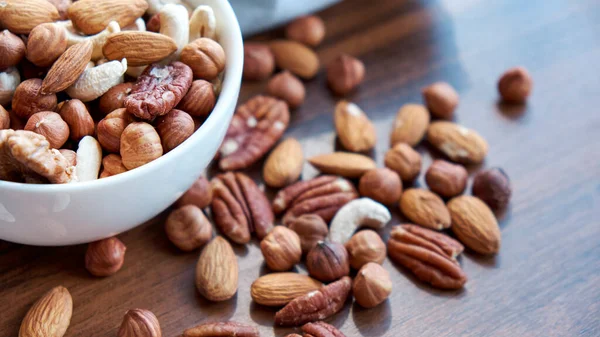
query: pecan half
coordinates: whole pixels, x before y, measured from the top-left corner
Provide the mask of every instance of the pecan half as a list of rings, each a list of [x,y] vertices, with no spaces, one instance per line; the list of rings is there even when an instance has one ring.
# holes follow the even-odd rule
[[[205,323],[188,329],[183,332],[183,337],[215,337],[219,336],[228,337],[228,336],[235,337],[259,337],[259,332],[256,327],[231,321],[226,322],[219,322]]]
[[[303,332],[305,332],[305,337],[307,333],[308,334],[315,337],[347,337],[335,327],[331,325],[321,321],[317,322],[305,324],[302,328]]]
[[[388,243],[388,254],[392,260],[410,270],[422,281],[429,283],[435,287],[445,289],[459,289],[466,283],[467,277],[456,260],[456,256],[462,252],[464,248],[459,242],[443,234],[414,225],[403,225],[396,226],[392,229]]]
[[[260,240],[273,228],[274,216],[269,204],[268,200],[262,191],[258,187],[251,178],[242,173],[238,173],[226,172],[228,173],[218,175],[211,180],[211,184],[213,192],[213,199],[211,206],[214,221],[222,233],[233,241],[239,244],[249,243],[251,234],[254,231]]]
[[[311,322],[328,318],[341,310],[350,293],[352,282],[351,277],[345,276],[339,280],[328,285],[318,290],[309,293],[303,296],[296,298],[275,314],[275,324],[282,326],[296,326]]]
[[[289,123],[290,114],[286,103],[280,100],[266,96],[256,96],[237,108],[223,142],[219,151],[221,157],[219,163],[220,168],[225,171],[244,169],[248,167],[263,157],[274,145],[281,138]]]

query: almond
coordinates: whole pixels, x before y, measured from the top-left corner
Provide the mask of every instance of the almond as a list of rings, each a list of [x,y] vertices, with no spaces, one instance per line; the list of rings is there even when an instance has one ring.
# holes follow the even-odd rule
[[[174,40],[168,36],[156,33],[139,31],[122,31],[122,32],[111,34],[104,45],[102,50],[105,57],[110,60],[119,60],[126,58],[129,66],[138,66],[147,65],[161,60],[172,54],[177,50],[177,46]]]
[[[306,275],[290,272],[285,273],[274,273],[265,275],[254,281],[251,287],[251,295],[253,300],[261,305],[270,306],[283,306],[296,298],[318,289],[322,287],[322,283]]]
[[[367,116],[356,104],[345,101],[341,101],[335,106],[334,119],[337,135],[342,145],[348,150],[355,152],[364,152],[372,149],[376,143],[376,131],[374,126]]]
[[[60,57],[59,57],[50,69],[42,83],[41,90],[41,94],[50,94],[62,91],[72,85],[78,78],[82,74],[91,58],[93,47],[92,43],[89,39],[69,47]]]
[[[395,119],[391,136],[391,146],[404,142],[414,147],[423,139],[429,125],[430,120],[430,116],[425,106],[418,104],[406,104],[399,109]]]
[[[87,35],[96,34],[105,29],[108,25],[110,21],[116,21],[122,27],[130,25],[138,18],[142,16],[148,7],[146,0],[80,0],[73,3],[68,9],[68,16],[76,27],[81,31]]]
[[[287,70],[304,79],[309,79],[315,76],[319,69],[320,65],[318,57],[311,49],[300,43],[288,40],[277,40],[270,43],[271,50],[275,58],[275,62],[278,67]]]
[[[319,155],[312,157],[308,159],[309,163],[320,171],[325,174],[332,174],[350,178],[359,178],[366,172],[376,167],[375,162],[370,158],[364,155],[344,152],[334,152],[334,153]]]
[[[455,123],[444,121],[432,122],[427,132],[427,139],[435,148],[442,152],[453,161],[465,164],[478,164],[482,162],[487,154],[488,150],[488,145],[485,139],[473,130],[466,128]]]
[[[59,286],[52,289],[42,296],[29,310],[22,322],[19,332],[19,337],[37,337],[41,336],[56,337],[63,337],[70,323],[72,312],[72,298],[68,290],[64,286]]]
[[[238,283],[238,265],[236,257],[231,246],[228,241],[218,235],[209,243],[204,248],[199,258],[196,268],[196,286],[201,295],[212,301],[224,301],[234,296],[237,291]]]
[[[494,254],[498,252],[501,244],[501,233],[496,218],[488,206],[482,201],[476,197],[463,195],[452,199],[448,203],[448,207],[452,220],[452,229],[457,238],[466,246],[478,253],[485,254]]]
[[[299,142],[293,138],[287,138],[276,147],[267,159],[263,168],[263,175],[265,183],[272,187],[280,188],[288,185],[298,180],[302,171],[303,162],[304,158],[302,148]]]
[[[45,0],[5,0],[0,3],[0,19],[1,25],[16,34],[27,34],[38,25],[44,23],[53,22],[59,19],[59,14],[55,6]]]
[[[423,189],[413,188],[405,191],[401,196],[399,206],[401,211],[407,218],[415,223],[428,228],[439,230],[450,227],[451,223],[450,214],[446,206],[441,198],[430,191]]]

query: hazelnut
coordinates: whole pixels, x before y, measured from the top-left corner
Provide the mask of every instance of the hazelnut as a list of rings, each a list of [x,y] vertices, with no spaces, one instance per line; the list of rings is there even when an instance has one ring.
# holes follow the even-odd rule
[[[108,276],[114,274],[123,266],[126,247],[118,238],[114,237],[109,238],[87,244],[88,246],[85,257],[85,267],[90,273],[96,276]]]
[[[75,151],[67,149],[60,149],[59,151],[67,160],[71,166],[76,166],[77,160],[77,156]]]
[[[262,80],[268,78],[273,72],[275,68],[275,62],[274,57],[268,45],[262,43],[252,42],[248,42],[244,44],[244,56],[243,79],[248,80]]]
[[[285,30],[285,34],[288,39],[303,43],[314,48],[321,43],[325,36],[325,25],[322,19],[313,15],[308,15],[306,16],[298,17],[287,26]]]
[[[348,255],[345,247],[341,244],[336,242],[320,241],[308,253],[306,260],[306,266],[310,275],[323,282],[331,282],[349,274],[350,270]]]
[[[93,119],[87,109],[86,105],[78,99],[73,99],[61,103],[59,110],[60,115],[70,128],[70,138],[75,141],[79,140],[85,136],[94,136],[95,124]]]
[[[491,168],[493,169],[484,170],[477,173],[474,178],[472,190],[472,194],[482,200],[494,211],[505,209],[510,200],[511,194],[511,188],[509,179],[505,172],[500,168]]]
[[[57,104],[57,98],[56,94],[49,94],[45,95],[41,93],[42,80],[37,78],[33,79],[29,79],[20,83],[16,88],[12,102],[12,111],[20,118],[26,119],[34,114],[41,111],[55,111]]]
[[[49,111],[42,111],[32,115],[25,126],[25,130],[34,132],[39,134],[45,136],[49,143],[51,148],[58,149],[63,146],[69,137],[69,127],[59,114]]]
[[[122,160],[120,155],[114,154],[109,154],[102,159],[102,170],[100,174],[99,178],[104,178],[119,174],[127,171],[127,168],[123,165]]]
[[[0,105],[0,130],[7,129],[11,128],[10,127],[10,117],[9,112]]]
[[[158,319],[156,317],[151,311],[142,309],[133,309],[127,311],[124,317],[118,332],[118,337],[161,337],[162,334]]]
[[[385,259],[387,251],[385,243],[382,240],[379,234],[372,230],[368,229],[360,231],[353,235],[349,241],[345,245],[348,252],[350,264],[354,269],[358,270],[366,264],[370,262],[381,264]]]
[[[105,116],[117,109],[124,108],[124,102],[131,92],[134,84],[130,82],[125,83],[121,83],[111,88],[105,93],[101,97],[99,100],[99,109]]]
[[[135,122],[128,125],[123,131],[121,138],[121,145],[120,152],[122,159],[123,165],[129,170],[133,169],[148,163],[162,156],[163,150],[160,137],[152,125],[144,122]]]
[[[282,226],[275,226],[260,243],[260,247],[266,263],[269,268],[274,271],[284,271],[288,270],[301,261],[302,253],[300,239],[296,232]]]
[[[155,122],[156,128],[161,140],[163,149],[165,153],[173,149],[182,143],[193,134],[195,129],[194,122],[191,116],[185,112],[177,109],[173,109],[169,113],[158,118]]]
[[[26,56],[28,60],[38,67],[49,67],[64,53],[67,48],[67,38],[64,28],[54,23],[45,23],[37,26],[30,32],[27,42],[27,51]]]
[[[500,78],[498,84],[498,90],[503,100],[510,103],[524,103],[530,94],[533,86],[533,81],[527,70],[523,67],[515,67],[507,70]]]
[[[293,109],[301,105],[304,101],[306,95],[304,84],[295,76],[289,71],[285,70],[270,79],[267,85],[267,94],[281,99],[287,102],[288,106]]]
[[[427,171],[425,177],[426,182],[430,189],[432,191],[445,198],[450,198],[459,195],[465,190],[468,178],[468,172],[462,165],[454,164],[444,160],[434,160],[434,161]]]
[[[418,177],[421,170],[421,166],[422,162],[421,155],[406,143],[398,143],[391,149],[386,152],[384,161],[386,167],[396,172],[400,177],[402,181],[411,182]]]
[[[68,18],[67,11],[69,7],[72,3],[72,0],[47,0],[55,6],[58,11],[60,18],[60,20],[67,20]]]
[[[288,228],[296,232],[300,238],[302,250],[303,254],[307,254],[318,242],[324,240],[328,233],[328,227],[324,220],[319,216],[315,214],[305,214],[298,217],[294,218],[287,223]]]
[[[0,69],[10,67],[17,66],[26,54],[26,48],[24,42],[16,35],[5,29],[0,34],[0,55],[3,55],[0,58]]]
[[[391,293],[392,289],[392,282],[388,271],[380,265],[375,263],[368,263],[362,267],[353,281],[353,295],[357,303],[366,308],[372,308],[378,305],[387,299]]]
[[[211,80],[217,77],[224,68],[226,59],[225,52],[219,43],[209,38],[199,38],[189,43],[183,48],[180,56],[180,60],[191,68],[195,77],[207,80]]]
[[[209,115],[213,109],[216,103],[216,95],[212,83],[204,80],[195,80],[187,93],[180,102],[177,108],[186,112],[192,116],[197,117],[205,117]]]
[[[396,203],[399,201],[402,191],[402,181],[397,173],[387,168],[378,168],[367,171],[361,178],[359,184],[359,191],[362,196],[367,197],[386,205],[391,205]]]
[[[346,95],[355,88],[363,81],[365,74],[365,66],[361,61],[347,54],[341,54],[330,63],[327,68],[327,79],[329,86],[333,92],[339,95]]]
[[[146,27],[147,31],[152,32],[159,33],[160,29],[160,13],[156,13],[150,17],[146,23]]]
[[[44,78],[50,67],[39,67],[30,62],[28,59],[24,58],[20,63],[20,65],[22,72],[22,77],[23,79],[27,79]]]
[[[422,93],[425,104],[432,116],[443,119],[451,119],[459,102],[459,95],[451,85],[445,82],[436,82],[422,89]]]
[[[180,249],[184,251],[192,251],[206,244],[212,237],[212,226],[201,210],[201,209],[194,205],[186,205],[171,212],[166,221],[165,228],[166,233],[170,241]]]
[[[203,176],[200,176],[193,184],[176,202],[178,206],[190,205],[194,205],[201,209],[205,208],[211,204],[213,196],[212,189],[209,181]]]
[[[135,121],[131,114],[127,113],[125,108],[120,108],[110,113],[97,124],[97,137],[99,142],[104,150],[110,152],[119,153],[120,149],[122,131],[131,123]]]

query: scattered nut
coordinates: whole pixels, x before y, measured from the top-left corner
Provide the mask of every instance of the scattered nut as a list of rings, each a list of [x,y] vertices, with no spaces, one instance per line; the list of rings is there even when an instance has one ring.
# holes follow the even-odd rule
[[[350,178],[360,178],[363,174],[372,169],[376,168],[375,162],[367,156],[355,153],[339,152],[334,152],[334,153],[319,155],[308,158],[309,163],[321,172],[325,174],[332,174]]]
[[[485,158],[488,151],[488,145],[484,138],[475,131],[454,123],[445,121],[435,121],[429,127],[427,133],[427,141],[453,161],[466,164],[480,164]]]
[[[262,276],[252,283],[251,288],[251,295],[253,300],[261,305],[270,306],[281,306],[285,305],[294,299],[319,289],[324,285],[320,282],[315,280],[308,276],[291,272],[285,273],[273,273]]]
[[[346,54],[342,54],[336,58],[327,65],[327,81],[330,88],[334,93],[342,96],[346,95],[356,88],[364,80],[365,74],[365,67],[363,62],[352,56]]]
[[[443,119],[451,119],[459,102],[459,95],[451,85],[445,82],[436,82],[422,89],[423,98],[430,113],[435,117]]]
[[[472,194],[482,200],[493,210],[501,210],[506,208],[510,200],[511,194],[511,188],[509,179],[505,172],[500,168],[491,168],[493,169],[484,170],[477,173],[474,178],[472,190]]]
[[[268,267],[274,271],[285,271],[290,269],[300,262],[302,255],[300,240],[299,236],[292,230],[282,226],[275,226],[265,238],[261,241],[260,246],[264,259]]]
[[[12,102],[12,111],[20,118],[27,119],[34,114],[41,111],[54,111],[57,106],[57,96],[54,94],[49,94],[45,95],[40,92],[42,85],[42,79],[30,79],[20,83],[16,88]]]
[[[101,96],[99,103],[99,107],[101,111],[105,116],[117,109],[124,108],[124,102],[131,92],[134,84],[130,82],[125,83],[121,83],[114,86]]]
[[[269,77],[273,73],[275,66],[275,62],[274,57],[268,45],[255,42],[244,43],[244,57],[243,80],[263,80]]]
[[[77,149],[76,170],[78,178],[80,182],[89,181],[98,179],[102,158],[102,150],[100,145],[96,139],[91,136],[85,136],[80,141]]]
[[[462,194],[466,187],[468,176],[467,170],[461,165],[454,164],[443,160],[434,160],[434,161],[427,171],[425,177],[427,184],[432,191],[445,198],[449,198]]]
[[[400,177],[402,181],[411,182],[415,180],[418,176],[420,174],[422,162],[421,155],[406,143],[399,143],[386,152],[384,161],[386,167],[396,172]]]
[[[523,67],[514,67],[506,70],[499,80],[498,83],[498,90],[503,100],[510,103],[523,103],[526,101],[532,90],[533,82],[532,78],[528,71]]]
[[[257,328],[246,324],[229,321],[225,322],[205,323],[189,329],[186,329],[183,333],[182,337],[209,337],[213,336],[232,337],[259,337],[259,332]]]
[[[118,332],[118,337],[161,337],[162,334],[158,319],[156,317],[151,311],[143,309],[131,309],[126,312]]]
[[[363,227],[367,227],[375,229],[383,228],[391,219],[391,215],[388,209],[383,205],[368,198],[360,198],[349,202],[340,208],[332,220],[330,225],[330,229],[328,237],[331,241],[345,244],[352,236],[356,230]]]
[[[207,117],[213,109],[216,103],[216,94],[212,83],[204,80],[197,80],[193,81],[189,90],[180,102],[177,108],[186,112],[194,117]]]
[[[377,168],[366,172],[361,178],[359,184],[359,191],[361,196],[369,198],[386,205],[396,204],[399,200],[402,192],[402,181],[397,173],[387,168]]]
[[[120,155],[114,154],[109,154],[103,158],[102,163],[102,170],[100,174],[99,178],[104,178],[126,172],[127,168],[122,164],[122,160]]]
[[[370,262],[364,265],[360,270],[354,280],[353,285],[353,294],[358,304],[366,308],[372,308],[378,305],[387,299],[391,293],[392,289],[392,281],[388,271],[379,264]]]
[[[128,125],[123,131],[121,137],[120,155],[121,155],[124,166],[129,170],[133,169],[148,163],[162,156],[163,152],[160,137],[152,125],[142,122],[135,122]]]
[[[62,337],[68,328],[71,320],[73,303],[72,298],[68,290],[62,286],[57,286],[46,293],[33,304],[25,316],[20,327],[18,336],[23,337],[43,336],[54,337]]]
[[[4,68],[17,66],[26,54],[26,50],[25,45],[21,39],[16,35],[6,29],[0,32],[0,54],[2,57],[0,60],[0,69]]]
[[[69,127],[59,114],[49,111],[42,111],[32,115],[25,126],[25,130],[34,132],[44,136],[50,144],[51,149],[52,148],[58,149],[62,147],[69,137]]]
[[[340,243],[334,242],[321,241],[316,244],[309,252],[306,258],[306,266],[310,276],[324,282],[331,282],[349,274],[350,268],[348,258],[348,254],[344,246]]]
[[[416,146],[423,138],[429,126],[430,120],[430,114],[424,106],[419,104],[406,104],[400,108],[396,115],[391,136],[390,144],[394,146],[399,143],[406,143],[411,146]]]
[[[452,230],[458,239],[466,246],[478,253],[483,254],[495,254],[499,251],[501,242],[501,233],[496,218],[488,206],[478,198],[464,195],[451,199],[448,203],[448,209],[452,219]]]
[[[195,129],[193,120],[191,116],[185,112],[177,109],[173,109],[167,114],[158,118],[155,122],[156,128],[161,140],[163,149],[165,153],[170,151],[182,143],[193,134]]]
[[[166,220],[165,229],[167,235],[170,241],[180,249],[184,251],[192,251],[206,244],[212,237],[212,227],[209,221],[200,209],[194,205],[186,205],[171,212]]]
[[[266,92],[270,95],[281,99],[285,101],[292,110],[298,107],[304,102],[305,96],[305,88],[303,83],[295,76],[290,71],[285,70],[270,79],[267,85]]]
[[[47,67],[52,65],[65,51],[67,47],[67,40],[65,30],[61,27],[52,23],[47,23],[36,26],[30,33],[27,42],[27,59],[37,66],[40,67]]]
[[[209,38],[199,38],[186,45],[181,52],[181,61],[191,67],[194,77],[209,80],[216,78],[219,73],[223,71],[226,59],[224,51],[220,44]]]
[[[83,102],[77,99],[64,101],[59,110],[59,114],[69,127],[71,139],[77,141],[86,136],[93,136],[95,129],[94,121]]]
[[[373,124],[358,105],[342,100],[336,104],[334,115],[334,121],[337,135],[340,142],[347,150],[354,152],[367,152],[375,147],[377,138],[376,134],[376,130]]]
[[[92,275],[102,277],[113,275],[119,270],[120,270],[124,262],[126,247],[118,238],[113,237],[101,240],[90,243],[89,242],[85,257],[85,267]]]
[[[412,188],[405,191],[401,196],[399,205],[400,209],[405,216],[413,222],[428,228],[439,230],[450,227],[451,223],[450,214],[443,201],[440,197],[428,190],[416,188]]]
[[[321,43],[325,36],[325,25],[322,19],[314,15],[309,15],[303,16],[297,18],[287,25],[285,32],[286,38],[305,44],[312,47],[316,47]]]
[[[115,153],[119,153],[121,146],[121,136],[126,127],[131,123],[135,121],[133,117],[127,113],[126,109],[122,108],[110,113],[97,124],[97,137],[104,150]]]
[[[189,189],[177,200],[176,204],[180,207],[187,205],[194,205],[201,209],[205,208],[211,204],[213,198],[213,194],[211,186],[208,180],[203,176],[202,176],[197,179]]]
[[[217,236],[203,248],[196,266],[196,286],[201,295],[211,301],[224,301],[229,299],[234,296],[237,291],[238,283],[238,266],[237,259],[229,242],[220,236]]]
[[[21,80],[19,72],[15,67],[11,67],[0,71],[0,105],[8,105],[12,99],[17,87],[20,83]]]
[[[324,220],[319,216],[315,214],[305,214],[289,221],[286,226],[297,233],[300,239],[303,254],[307,254],[318,242],[324,240],[328,233],[328,227]]]
[[[372,230],[368,229],[357,232],[351,238],[351,239],[346,242],[345,247],[348,252],[350,265],[355,269],[358,270],[367,263],[372,262],[382,264],[386,255],[386,247],[379,234]]]
[[[208,38],[216,40],[216,26],[217,28],[216,18],[213,10],[210,6],[206,5],[200,5],[194,9],[190,17],[189,24],[189,41],[193,41],[199,38]]]
[[[287,138],[276,147],[267,158],[263,167],[263,179],[268,186],[280,188],[289,185],[298,180],[302,171],[304,157],[301,144],[294,138]]]
[[[314,77],[319,70],[320,66],[319,60],[315,52],[304,45],[295,41],[285,40],[275,40],[269,44],[271,50],[274,56],[275,62],[278,67],[285,70],[288,70],[294,74],[304,79],[309,79]]]

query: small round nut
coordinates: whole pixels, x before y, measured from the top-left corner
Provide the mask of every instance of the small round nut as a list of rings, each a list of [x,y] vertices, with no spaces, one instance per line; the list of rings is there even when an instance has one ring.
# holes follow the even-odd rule
[[[152,125],[144,122],[135,122],[128,125],[123,131],[120,142],[121,143],[120,152],[124,166],[129,170],[142,166],[162,156],[163,150],[160,137]]]
[[[285,271],[290,269],[301,261],[302,255],[301,245],[299,236],[293,231],[283,226],[275,226],[268,235],[264,237],[260,244],[261,251],[264,257],[266,263],[269,268],[274,271]]]
[[[56,94],[49,94],[45,95],[41,93],[42,80],[36,78],[34,79],[29,79],[22,82],[18,85],[15,91],[12,102],[12,110],[19,118],[26,119],[37,112],[44,111],[54,111],[57,106],[57,98]]]
[[[24,42],[16,35],[6,29],[0,32],[0,55],[3,55],[0,58],[0,69],[4,68],[11,67],[18,65],[26,54],[26,48]]]
[[[410,182],[417,178],[421,170],[422,160],[421,155],[406,143],[398,143],[391,149],[386,152],[384,161],[386,167],[396,172],[400,177],[402,181]]]
[[[428,109],[432,116],[443,119],[452,119],[455,110],[459,103],[459,95],[451,85],[445,82],[436,82],[422,89],[423,98]]]
[[[9,113],[4,107],[0,105],[0,130],[7,129],[11,128],[10,127],[10,117]]]
[[[372,308],[378,305],[387,299],[391,293],[392,289],[392,282],[388,271],[380,265],[375,263],[368,263],[361,268],[354,280],[353,285],[353,295],[357,302],[357,303],[366,308]]]
[[[345,247],[341,244],[336,242],[320,241],[309,252],[306,259],[306,266],[310,275],[323,282],[329,282],[334,281],[344,276],[349,275],[350,269],[348,254]]]
[[[492,168],[490,169],[481,171],[476,174],[473,181],[472,194],[482,200],[494,211],[506,208],[510,200],[511,194],[511,187],[509,178],[501,168]]]
[[[93,119],[87,109],[86,105],[78,99],[73,99],[61,103],[59,110],[60,115],[69,127],[71,139],[76,141],[86,136],[93,136],[95,131],[95,124]]]
[[[195,129],[194,122],[191,116],[185,112],[177,109],[173,109],[167,114],[158,118],[155,123],[159,135],[162,142],[162,146],[165,153],[170,151],[182,143],[193,134]]]
[[[353,90],[364,80],[365,72],[365,66],[361,61],[347,54],[341,54],[330,63],[327,68],[327,79],[329,86],[334,93],[344,96]]]
[[[225,52],[219,43],[209,38],[199,38],[186,45],[182,50],[180,57],[181,61],[190,67],[193,71],[194,77],[209,80],[215,79],[224,68],[226,59]]]
[[[243,79],[255,81],[258,80],[263,80],[271,76],[275,68],[275,62],[274,57],[268,45],[262,43],[252,42],[244,43],[244,56]]]
[[[459,195],[465,190],[468,178],[468,172],[462,165],[454,164],[444,160],[434,160],[434,161],[427,171],[425,177],[426,182],[431,191],[432,191],[444,198],[450,198]]]
[[[307,254],[319,241],[323,241],[326,237],[328,233],[328,227],[324,220],[319,216],[315,214],[305,214],[291,220],[287,224],[288,228],[289,228],[297,233],[300,239],[303,254]]]
[[[297,18],[288,25],[285,30],[285,34],[288,39],[303,43],[309,46],[314,47],[318,46],[321,43],[325,36],[325,25],[322,19],[317,16],[312,15],[308,15]]]
[[[99,109],[105,116],[117,109],[124,108],[124,102],[131,92],[134,84],[135,83],[128,82],[124,83],[121,83],[113,87],[106,92],[101,97],[99,101]]]
[[[362,196],[367,197],[386,205],[393,205],[399,201],[402,191],[402,181],[397,173],[387,168],[377,168],[367,171],[361,178],[359,184],[359,191]]]
[[[124,317],[118,333],[118,337],[161,337],[162,334],[158,319],[156,317],[151,311],[143,309],[133,309],[127,311]]]
[[[171,212],[166,221],[165,230],[170,241],[183,251],[192,251],[206,244],[212,238],[212,226],[200,208],[193,205],[186,205]]]
[[[69,137],[69,127],[59,114],[49,111],[42,111],[32,115],[25,126],[25,130],[34,132],[39,134],[45,136],[49,143],[51,148],[58,149],[63,146]]]
[[[197,179],[189,189],[177,200],[176,205],[180,207],[187,205],[194,205],[199,208],[203,209],[207,207],[211,204],[213,198],[213,194],[211,186],[209,181],[203,176],[202,176]]]
[[[197,117],[207,117],[212,111],[216,103],[216,96],[214,86],[210,82],[203,80],[194,80],[188,92],[180,102],[177,108],[186,112],[192,116]]]
[[[268,83],[266,91],[270,95],[284,100],[290,108],[294,109],[301,105],[304,101],[306,93],[304,85],[300,80],[289,71],[285,70],[271,78]]]
[[[49,67],[64,53],[67,48],[67,40],[66,33],[64,28],[54,23],[45,23],[37,26],[33,29],[29,35],[27,43],[27,51],[26,56],[28,60],[38,67]]]
[[[520,104],[525,102],[530,94],[533,86],[533,81],[528,71],[523,67],[515,67],[507,70],[500,78],[498,84],[498,90],[503,100],[507,102]]]
[[[125,128],[131,123],[135,121],[132,115],[126,112],[126,108],[120,108],[106,115],[105,118],[100,121],[97,126],[97,137],[99,142],[104,150],[109,152],[118,153],[120,152],[121,142],[121,136]]]
[[[117,237],[112,237],[88,244],[88,246],[85,257],[85,268],[93,275],[101,277],[112,275],[116,273],[123,266],[126,247]]]
[[[371,262],[379,264],[383,263],[387,253],[386,246],[379,234],[372,230],[368,229],[357,232],[345,245],[348,252],[350,264],[354,269],[358,270],[366,264]]]
[[[102,159],[102,170],[100,174],[99,178],[104,178],[119,174],[127,171],[127,168],[123,165],[122,160],[120,155],[114,154],[109,154]]]

